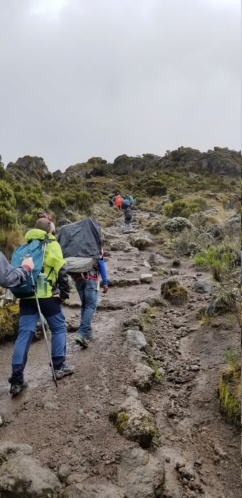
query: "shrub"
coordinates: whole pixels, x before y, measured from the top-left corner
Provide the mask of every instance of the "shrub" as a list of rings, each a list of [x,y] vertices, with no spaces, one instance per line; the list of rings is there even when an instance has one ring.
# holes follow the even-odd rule
[[[240,399],[241,395],[241,389],[240,374],[241,366],[240,355],[230,349],[226,349],[224,353],[225,358],[227,363],[220,379],[219,388],[219,393],[220,409],[222,413],[224,413],[227,420],[239,426],[240,425],[241,407]]]
[[[77,207],[80,211],[84,211],[86,213],[90,213],[92,205],[93,205],[93,201],[92,197],[90,193],[85,191],[81,191],[76,194],[76,203]]]
[[[146,189],[147,195],[152,196],[161,196],[166,195],[167,191],[167,188],[163,181],[159,180],[150,180],[146,185]]]
[[[174,279],[171,279],[161,284],[161,294],[164,298],[168,300],[173,304],[178,306],[186,303],[188,299],[188,292],[186,288],[181,285],[178,281]]]
[[[240,260],[240,255],[239,251],[235,246],[227,244],[228,245],[215,247],[216,246],[210,246],[207,250],[197,253],[194,258],[194,262],[197,267],[201,267],[210,270],[214,279],[219,282],[222,282],[223,280],[234,267],[239,264]]]
[[[181,199],[176,200],[172,203],[165,204],[164,209],[165,215],[169,217],[180,217],[189,218],[189,216],[193,213],[198,212],[204,209],[206,209],[207,205],[207,200],[201,197],[199,197],[191,201],[185,201]]]

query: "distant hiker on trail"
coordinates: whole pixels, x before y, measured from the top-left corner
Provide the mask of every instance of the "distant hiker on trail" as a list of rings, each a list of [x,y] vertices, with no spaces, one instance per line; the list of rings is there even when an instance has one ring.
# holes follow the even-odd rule
[[[31,271],[34,267],[33,259],[30,257],[23,259],[22,265],[16,268],[9,264],[4,254],[0,250],[0,286],[6,288],[24,283],[24,282]]]
[[[114,203],[113,199],[111,198],[109,198],[109,206],[112,207],[113,207]]]
[[[95,220],[90,218],[70,224],[61,227],[58,236],[58,240],[61,246],[67,262],[68,272],[72,277],[81,300],[81,321],[75,338],[76,342],[85,348],[87,348],[92,336],[91,324],[98,302],[99,273],[101,275],[104,294],[108,291],[108,285],[102,247],[100,224]]]
[[[51,216],[46,213],[44,213],[40,211],[38,212],[37,213],[38,220],[40,218],[44,218],[48,219],[51,223],[51,230],[53,235],[55,235],[55,230],[56,232],[55,225],[52,218],[51,217]]]
[[[128,196],[124,196],[122,202],[122,209],[125,210],[129,207],[131,206],[131,204],[127,197]]]
[[[133,229],[132,228],[132,223],[131,225],[132,219],[132,211],[130,207],[126,207],[128,208],[124,209],[124,216],[125,228]]]
[[[119,192],[115,197],[114,200],[115,206],[120,210],[122,207],[123,200]]]
[[[69,367],[65,364],[66,350],[66,331],[65,318],[62,309],[62,301],[69,297],[70,288],[69,287],[66,263],[62,255],[61,247],[51,232],[51,222],[46,218],[40,218],[36,223],[35,228],[29,230],[25,236],[26,241],[37,240],[43,241],[47,238],[46,250],[44,254],[43,268],[45,279],[44,293],[42,289],[38,289],[38,279],[37,282],[37,294],[41,312],[46,319],[52,334],[51,339],[51,355],[56,379],[61,379],[65,376],[73,373],[74,367]],[[12,374],[9,380],[11,385],[10,392],[13,396],[18,394],[28,385],[24,380],[24,370],[27,360],[28,351],[32,340],[34,336],[35,330],[39,317],[37,302],[34,295],[33,297],[23,298],[19,300],[20,314],[18,336],[15,343],[12,361]]]
[[[127,200],[131,203],[129,204],[132,205],[134,204],[134,199],[132,195],[128,195],[126,196]]]

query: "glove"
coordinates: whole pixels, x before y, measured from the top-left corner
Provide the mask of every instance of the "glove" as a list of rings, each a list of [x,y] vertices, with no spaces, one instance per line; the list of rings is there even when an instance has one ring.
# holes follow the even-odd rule
[[[108,291],[108,285],[103,285],[103,293],[107,293]]]
[[[27,257],[23,260],[22,265],[22,266],[26,267],[29,271],[32,271],[34,267],[34,263],[32,257]]]

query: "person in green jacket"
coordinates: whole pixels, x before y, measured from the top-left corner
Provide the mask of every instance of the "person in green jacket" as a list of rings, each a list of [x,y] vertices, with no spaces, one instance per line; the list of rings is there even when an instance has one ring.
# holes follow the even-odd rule
[[[48,240],[44,257],[43,271],[46,276],[45,294],[43,296],[43,290],[39,291],[37,282],[37,295],[41,311],[47,322],[51,331],[51,353],[56,379],[61,379],[65,376],[74,373],[74,368],[66,365],[65,361],[66,357],[66,329],[65,318],[62,309],[62,302],[69,297],[70,288],[69,287],[66,263],[63,257],[61,247],[51,232],[51,221],[45,218],[40,218],[37,222],[34,229],[30,229],[25,236],[27,242],[35,239],[44,240],[47,232],[48,236]],[[36,300],[35,297],[23,298],[19,300],[20,314],[18,336],[15,343],[12,361],[12,374],[9,380],[11,385],[10,392],[13,396],[18,394],[28,385],[24,380],[24,370],[27,360],[28,351],[34,335],[39,316]]]

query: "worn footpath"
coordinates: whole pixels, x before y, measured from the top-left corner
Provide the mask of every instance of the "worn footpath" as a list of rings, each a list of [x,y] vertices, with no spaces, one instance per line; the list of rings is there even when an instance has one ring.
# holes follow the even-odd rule
[[[52,380],[45,343],[43,339],[33,343],[30,350],[25,377],[30,387],[18,397],[11,399],[8,382],[13,344],[1,345],[0,368],[0,456],[9,462],[3,478],[0,465],[0,497],[75,498],[190,498],[202,495],[206,498],[240,498],[240,448],[238,430],[226,423],[219,411],[217,390],[222,369],[225,361],[223,356],[224,348],[239,347],[239,329],[236,322],[218,318],[211,323],[203,326],[199,323],[198,310],[207,305],[211,299],[212,291],[209,274],[197,272],[190,261],[182,260],[178,268],[174,267],[173,260],[161,255],[163,274],[159,275],[149,262],[154,249],[139,251],[129,245],[130,234],[121,234],[110,228],[107,232],[107,271],[110,282],[109,291],[105,296],[100,289],[99,304],[93,323],[94,339],[86,351],[75,343],[75,329],[79,322],[80,306],[79,298],[73,289],[69,305],[64,308],[68,326],[67,349],[68,363],[75,365],[75,375],[59,381],[57,390]],[[172,276],[188,289],[188,302],[179,307],[160,299],[160,285]],[[203,293],[197,292],[195,282],[209,283]],[[17,476],[21,481],[12,493],[7,494]],[[141,315],[143,327],[139,327]]]

